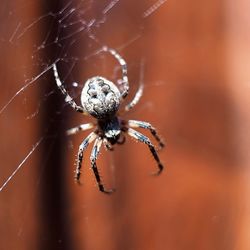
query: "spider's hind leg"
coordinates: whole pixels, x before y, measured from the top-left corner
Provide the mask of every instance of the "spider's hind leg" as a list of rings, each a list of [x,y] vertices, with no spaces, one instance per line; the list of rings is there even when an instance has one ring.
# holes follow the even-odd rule
[[[129,85],[127,73],[127,64],[125,60],[122,57],[116,50],[109,48],[106,46],[105,45],[102,49],[103,51],[108,52],[117,59],[121,67],[122,71],[122,83],[123,89],[121,93],[122,98],[125,99],[127,97],[129,90]]]
[[[130,110],[138,103],[141,98],[143,94],[144,85],[142,84],[141,83],[133,99],[130,103],[125,106],[125,111],[129,111]]]
[[[144,60],[141,60],[141,65],[140,76],[139,87],[134,97],[130,103],[125,106],[125,111],[128,111],[132,109],[140,100],[143,94],[144,88],[144,79],[143,81],[144,73]]]
[[[76,127],[69,129],[66,131],[66,135],[72,135],[77,133],[81,131],[84,131],[90,129],[94,127],[94,124],[92,123],[88,123],[86,124],[82,124]]]
[[[59,76],[56,64],[54,62],[53,67],[54,76],[56,81],[57,86],[60,90],[61,92],[65,97],[65,102],[69,104],[72,108],[78,112],[83,113],[86,115],[86,114],[81,106],[77,105],[76,103],[71,96],[70,96],[65,88],[62,83]]]
[[[163,168],[164,168],[162,163],[161,162],[154,146],[149,139],[149,138],[142,134],[138,132],[131,128],[128,128],[128,131],[127,131],[129,135],[137,140],[146,144],[149,148],[152,154],[158,165],[159,170],[154,174],[158,175],[162,172]]]

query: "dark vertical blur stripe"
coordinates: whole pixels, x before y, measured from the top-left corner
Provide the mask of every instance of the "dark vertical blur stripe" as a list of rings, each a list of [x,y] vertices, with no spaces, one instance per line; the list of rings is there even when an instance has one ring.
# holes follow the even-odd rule
[[[49,127],[47,132],[48,136],[46,140],[43,144],[42,161],[44,160],[45,168],[41,189],[41,199],[40,203],[41,217],[41,233],[38,245],[40,250],[69,249],[73,249],[71,236],[71,232],[67,217],[67,207],[68,201],[67,192],[64,179],[65,175],[64,166],[65,168],[64,159],[65,159],[63,150],[65,143],[65,129],[62,124],[62,120],[67,118],[62,115],[58,116],[57,113],[61,108],[63,104],[63,98],[58,90],[52,98],[48,98],[44,105],[41,127],[43,129]],[[46,12],[50,11],[55,12],[62,8],[62,2],[56,1],[50,1],[43,6],[43,10]],[[51,85],[56,86],[52,71],[51,74],[47,77],[42,86],[48,90],[47,92],[52,89]],[[56,51],[49,47],[42,56],[50,58],[52,62],[56,55]],[[46,30],[51,29],[50,23],[46,22],[44,29]],[[56,33],[56,27],[54,27]]]

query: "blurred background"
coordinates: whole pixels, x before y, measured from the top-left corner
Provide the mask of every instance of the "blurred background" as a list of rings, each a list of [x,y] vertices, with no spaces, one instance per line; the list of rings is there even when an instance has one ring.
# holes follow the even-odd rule
[[[152,0],[58,1],[2,1],[0,9],[0,77],[1,81],[0,102],[0,209],[0,249],[80,249],[97,250],[101,249],[194,250],[250,250],[250,187],[249,128],[250,124],[249,103],[250,69],[250,31],[249,1],[216,0],[206,1],[191,0],[177,1]],[[86,79],[95,75],[102,75],[115,82],[121,77],[120,67],[111,56],[97,51],[104,45],[115,48],[128,63],[128,72],[131,90],[127,100],[131,101],[142,79],[145,86],[143,97],[134,110],[124,115],[124,119],[136,119],[152,123],[166,142],[166,147],[158,153],[166,168],[160,176],[154,177],[150,175],[157,167],[147,147],[128,138],[124,145],[115,147],[114,152],[107,152],[103,147],[98,163],[106,187],[115,187],[117,191],[110,196],[99,193],[90,165],[89,156],[92,146],[85,152],[81,187],[77,186],[73,179],[78,146],[89,132],[82,132],[69,138],[64,135],[66,130],[79,124],[90,122],[90,118],[83,117],[67,106],[55,83],[51,68],[52,62],[57,62],[60,77],[75,100],[80,103],[79,95]],[[14,177],[2,187],[13,171],[17,171]],[[146,63],[143,71],[141,65],[142,59]],[[150,132],[143,132],[151,138]]]

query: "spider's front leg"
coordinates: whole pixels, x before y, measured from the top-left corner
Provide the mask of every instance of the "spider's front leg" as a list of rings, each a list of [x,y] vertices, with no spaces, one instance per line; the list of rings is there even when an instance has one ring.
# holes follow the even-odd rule
[[[142,121],[133,120],[129,120],[128,123],[129,126],[135,128],[139,128],[148,129],[154,137],[159,144],[160,148],[163,148],[165,146],[163,142],[157,133],[156,130],[150,123]]]
[[[142,134],[138,132],[131,128],[128,128],[128,131],[127,131],[129,135],[137,140],[146,144],[149,148],[152,154],[158,165],[159,170],[156,173],[156,175],[158,175],[162,172],[163,168],[164,168],[162,163],[161,163],[158,155],[156,151],[154,146],[149,139],[149,138]]]
[[[91,164],[93,171],[95,175],[96,180],[100,191],[107,194],[110,194],[116,190],[106,190],[101,180],[101,179],[96,163],[97,158],[100,151],[100,148],[102,144],[102,140],[104,140],[100,137],[98,138],[97,138],[94,144],[91,154],[90,158],[91,162]]]
[[[83,156],[83,152],[85,151],[89,144],[90,143],[95,139],[96,139],[97,136],[95,132],[91,132],[83,141],[79,147],[78,153],[77,164],[75,172],[75,179],[78,184],[80,184],[79,179],[80,181],[81,169]]]

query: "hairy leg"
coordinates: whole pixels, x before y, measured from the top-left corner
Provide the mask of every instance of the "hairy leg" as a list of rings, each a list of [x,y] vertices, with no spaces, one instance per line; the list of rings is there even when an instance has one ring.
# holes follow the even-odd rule
[[[144,86],[144,79],[143,81],[144,75],[144,60],[142,60],[141,63],[140,76],[139,87],[133,99],[130,103],[125,106],[125,111],[129,111],[130,110],[138,103],[141,98],[143,94]]]
[[[157,141],[159,144],[160,148],[163,148],[165,146],[162,140],[158,135],[155,128],[149,123],[147,122],[134,120],[130,120],[129,119],[128,124],[129,127],[138,128],[148,129]]]
[[[89,144],[90,143],[95,139],[96,139],[97,135],[93,132],[91,132],[83,141],[79,147],[78,153],[77,162],[75,173],[75,179],[78,184],[80,183],[79,180],[80,180],[81,170],[83,156],[83,152],[85,151]]]
[[[60,90],[65,97],[65,102],[69,104],[72,108],[78,112],[83,113],[84,113],[84,111],[82,107],[77,105],[76,103],[71,96],[70,96],[65,88],[62,83],[59,77],[57,68],[56,64],[53,64],[53,69],[54,75],[56,82],[57,85]]]
[[[122,70],[122,80],[123,90],[121,94],[122,98],[125,99],[128,94],[129,90],[129,85],[127,73],[127,65],[125,60],[113,49],[109,48],[105,46],[101,49],[103,49],[103,51],[108,52],[116,58],[121,66]]]
[[[90,158],[91,162],[92,169],[94,173],[99,189],[101,192],[109,194],[113,192],[115,190],[106,190],[103,184],[97,167],[96,162],[98,155],[100,151],[100,148],[102,144],[102,138],[100,137],[98,138],[97,138],[94,144],[91,154]]]
[[[72,128],[68,130],[67,130],[66,134],[68,135],[72,135],[77,133],[81,131],[84,131],[90,129],[94,127],[94,124],[90,123],[86,123],[88,124],[82,124],[76,127]]]
[[[147,145],[157,163],[159,170],[155,173],[158,175],[162,172],[163,168],[164,168],[162,163],[161,163],[157,153],[154,146],[149,139],[149,138],[142,134],[138,132],[131,128],[128,128],[128,131],[127,131],[130,136],[143,143]]]

